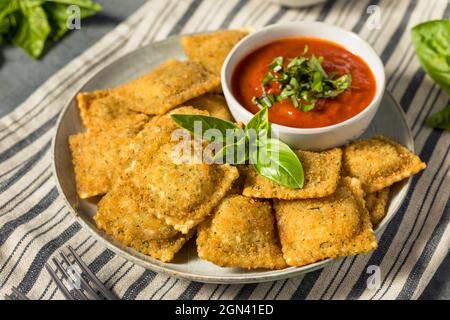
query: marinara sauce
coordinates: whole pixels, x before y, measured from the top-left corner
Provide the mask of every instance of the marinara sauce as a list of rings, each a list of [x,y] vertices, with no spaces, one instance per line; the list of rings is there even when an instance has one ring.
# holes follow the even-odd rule
[[[306,112],[294,107],[290,99],[274,103],[269,109],[269,119],[272,123],[299,128],[315,128],[333,125],[351,118],[366,108],[375,96],[376,88],[376,82],[373,74],[368,65],[358,56],[350,52],[340,45],[333,42],[317,38],[305,37],[292,37],[275,41],[260,48],[245,57],[237,66],[232,76],[232,90],[236,98],[245,108],[254,113],[259,112],[259,107],[251,102],[253,97],[262,95],[261,81],[269,70],[268,66],[276,56],[283,56],[285,65],[291,59],[304,53],[304,46],[308,45],[308,50],[305,56],[309,58],[313,53],[316,57],[323,56],[324,60],[322,66],[327,73],[335,72],[338,76],[348,73],[352,76],[352,86],[335,98],[319,99],[314,109]]]

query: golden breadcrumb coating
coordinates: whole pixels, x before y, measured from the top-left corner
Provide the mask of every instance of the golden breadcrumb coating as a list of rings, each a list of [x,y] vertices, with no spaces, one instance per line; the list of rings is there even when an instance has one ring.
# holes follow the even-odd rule
[[[275,200],[274,204],[282,248],[283,255],[288,265],[295,266],[302,266],[329,258],[333,258],[367,252],[376,249],[377,241],[373,232],[369,214],[365,206],[361,185],[358,179],[346,177],[341,180],[335,193],[323,198],[288,201],[284,200]]]
[[[224,199],[215,210],[212,217],[201,224],[198,229],[197,246],[199,257],[223,267],[238,267],[250,269],[260,268],[277,269],[287,267],[282,255],[271,206],[267,201],[261,201],[238,195],[232,195]]]
[[[199,64],[191,61],[180,61],[171,59],[138,78],[111,90],[114,95],[123,100],[127,101],[127,106],[132,110],[151,115],[157,114],[161,115],[191,99],[199,96],[211,90],[220,84],[220,78],[212,74]]]
[[[242,30],[227,30],[223,31],[200,34],[183,36],[181,41],[183,49],[189,59],[198,63],[210,71],[219,76],[220,74],[223,63],[228,54],[235,45],[244,37],[248,34],[248,31]]]
[[[386,215],[387,211],[387,206],[389,199],[390,188],[389,187],[379,191],[366,195],[365,199],[367,208],[370,214],[372,225],[376,228]]]
[[[303,199],[323,197],[332,194],[336,189],[340,176],[342,157],[342,150],[337,148],[326,151],[320,152],[303,151],[299,150],[296,152],[302,164],[304,172],[304,186],[300,189],[292,189],[284,187],[258,174],[253,167],[249,167],[248,173],[244,189],[243,194],[250,197],[265,198],[273,198],[290,200],[291,199]]]
[[[363,140],[347,145],[344,150],[343,161],[343,167],[345,174],[359,179],[366,193],[370,193],[375,192],[390,186],[396,182],[403,180],[417,173],[425,168],[426,164],[422,162],[418,156],[414,154],[405,147],[391,140],[381,136],[377,136],[366,140]]]

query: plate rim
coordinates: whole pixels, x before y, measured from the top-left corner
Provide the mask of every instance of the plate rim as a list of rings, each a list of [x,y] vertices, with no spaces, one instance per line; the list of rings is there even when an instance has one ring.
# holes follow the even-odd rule
[[[143,50],[148,50],[152,47],[160,45],[174,40],[181,37],[181,35],[177,35],[142,46],[119,57],[101,68],[79,86],[73,95],[67,101],[61,110],[56,123],[51,145],[51,151],[52,171],[57,189],[69,211],[76,217],[77,222],[91,234],[95,239],[120,256],[146,269],[163,273],[176,278],[183,279],[205,283],[224,284],[236,284],[257,283],[280,280],[294,277],[321,269],[330,264],[337,262],[347,257],[331,258],[301,267],[288,267],[284,269],[276,270],[269,270],[264,272],[260,275],[253,275],[217,276],[192,274],[190,273],[166,268],[164,263],[152,258],[155,262],[142,259],[139,256],[148,257],[132,249],[127,247],[123,249],[117,246],[102,235],[106,235],[103,231],[94,229],[92,225],[83,218],[69,201],[67,196],[61,185],[59,175],[56,166],[56,142],[58,134],[60,130],[62,121],[75,98],[82,88],[105,69],[118,62],[129,58]],[[406,199],[406,195],[411,185],[411,179],[410,177],[402,188],[401,193],[403,193],[401,201],[398,201],[392,210],[394,212],[385,218],[374,231],[377,237],[379,237],[393,217],[397,214],[398,210]],[[398,102],[386,88],[382,99],[390,99],[401,116],[404,125],[407,130],[407,135],[411,143],[406,147],[414,153],[414,141],[411,130],[407,122],[405,113]]]

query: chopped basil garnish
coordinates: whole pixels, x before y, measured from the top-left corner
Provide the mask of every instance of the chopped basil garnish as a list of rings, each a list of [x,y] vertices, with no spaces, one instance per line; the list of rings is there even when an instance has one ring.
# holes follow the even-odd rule
[[[323,60],[323,56],[317,57],[313,54],[309,58],[304,56],[308,50],[308,46],[305,45],[303,55],[290,59],[286,66],[283,66],[284,60],[282,56],[278,56],[268,65],[269,71],[265,76],[261,82],[262,90],[263,94],[258,97],[253,97],[252,102],[261,108],[270,107],[275,103],[288,99],[292,101],[293,106],[305,112],[312,110],[319,99],[334,98],[350,87],[352,79],[350,74],[346,74],[339,76],[334,72],[326,73],[322,66]],[[271,82],[279,83],[280,89],[279,94],[267,93],[267,87]]]

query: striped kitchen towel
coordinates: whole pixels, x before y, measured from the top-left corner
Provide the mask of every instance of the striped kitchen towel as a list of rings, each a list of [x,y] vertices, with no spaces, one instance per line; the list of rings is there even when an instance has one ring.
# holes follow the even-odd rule
[[[449,218],[450,173],[450,133],[431,129],[422,125],[426,117],[449,103],[448,96],[429,79],[419,65],[411,45],[410,28],[420,22],[444,17],[449,18],[450,6],[446,0],[414,1],[366,0],[360,1],[328,1],[319,6],[297,9],[290,9],[260,0],[154,0],[146,3],[136,12],[92,47],[55,74],[13,112],[0,120],[0,297],[9,292],[14,285],[33,299],[63,299],[62,293],[58,291],[43,267],[58,249],[68,244],[72,245],[100,278],[122,299],[396,299],[417,299],[448,252],[450,243]],[[246,26],[260,27],[273,23],[300,20],[314,20],[325,21],[355,32],[368,41],[380,55],[386,67],[388,89],[402,105],[415,140],[416,150],[428,165],[426,170],[413,178],[406,200],[381,236],[378,250],[371,254],[339,259],[324,269],[291,279],[261,284],[233,285],[204,284],[177,279],[142,268],[118,256],[93,239],[76,221],[57,192],[52,174],[50,148],[56,121],[61,109],[88,78],[119,57],[143,45],[177,34]],[[378,265],[381,271],[381,286],[376,290],[367,286],[367,266]],[[369,5],[377,5],[380,13],[381,28],[375,28],[369,16]]]

